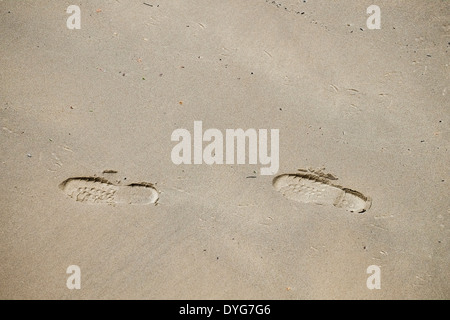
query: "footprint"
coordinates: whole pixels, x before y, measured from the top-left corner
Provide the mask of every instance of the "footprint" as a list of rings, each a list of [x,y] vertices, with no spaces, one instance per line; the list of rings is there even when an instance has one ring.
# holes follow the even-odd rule
[[[293,174],[285,174],[275,177],[273,181],[273,187],[285,197],[291,200],[304,203],[313,203],[321,205],[334,205],[335,207],[342,208],[348,211],[362,213],[368,210],[371,205],[371,199],[356,191],[336,185],[332,184],[330,180],[321,176],[309,173],[297,173]]]
[[[76,201],[88,203],[113,204],[136,204],[145,205],[155,203],[159,197],[158,192],[152,184],[143,182],[144,183],[135,183],[122,186],[114,184],[105,179],[97,177],[76,177],[74,178],[70,178],[62,182],[59,186],[63,192]]]

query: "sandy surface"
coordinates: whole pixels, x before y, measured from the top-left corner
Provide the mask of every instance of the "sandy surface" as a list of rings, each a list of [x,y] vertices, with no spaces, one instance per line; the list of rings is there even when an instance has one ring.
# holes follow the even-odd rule
[[[0,147],[0,299],[116,299],[446,299],[450,298],[449,241],[449,80],[450,4],[446,1],[375,1],[381,9],[381,30],[368,30],[366,8],[373,3],[358,1],[277,0],[225,1],[148,1],[149,6],[139,1],[0,1]],[[310,168],[334,175],[338,184],[372,197],[372,207],[361,215],[329,205],[319,205],[287,199],[271,185],[274,176],[259,174],[260,165],[173,165],[171,133],[180,127],[193,131],[194,121],[202,121],[204,129],[280,129],[280,166],[277,176]],[[74,201],[58,185],[72,177],[101,177],[123,188],[131,182],[153,183],[160,196],[156,204],[106,204]],[[73,3],[81,7],[81,30],[68,30],[66,8]],[[66,286],[68,265],[81,267],[81,290],[69,290]],[[381,289],[368,290],[366,283],[370,264],[381,268]]]

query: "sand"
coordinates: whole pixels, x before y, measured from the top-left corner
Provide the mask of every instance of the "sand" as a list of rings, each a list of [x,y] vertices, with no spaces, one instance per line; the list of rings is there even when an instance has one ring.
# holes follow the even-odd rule
[[[381,30],[369,30],[366,24],[369,2],[353,1],[284,0],[218,1],[141,1],[0,1],[0,147],[0,299],[450,299],[449,244],[449,78],[450,4],[446,1],[375,1],[381,9]],[[193,132],[195,120],[224,133],[227,129],[279,129],[279,171],[273,175],[260,175],[261,164],[174,164],[170,156],[176,142],[171,141],[171,133],[180,127]],[[322,201],[304,201],[309,195],[287,197],[272,185],[276,175],[312,174],[371,198],[371,207],[362,214],[331,204],[338,195],[321,197]],[[67,29],[67,7],[73,3],[81,7],[81,29]],[[66,269],[73,264],[81,270],[81,289],[68,290]],[[320,182],[309,187],[304,181],[292,186],[294,192],[308,192],[319,197],[329,190]],[[380,289],[367,288],[368,268],[374,265],[380,268]],[[60,184],[73,177],[72,187],[64,189]]]

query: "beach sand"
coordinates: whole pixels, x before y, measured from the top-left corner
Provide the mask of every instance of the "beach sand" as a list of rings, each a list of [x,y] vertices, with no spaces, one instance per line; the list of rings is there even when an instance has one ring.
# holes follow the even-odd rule
[[[376,1],[381,10],[381,29],[369,30],[366,24],[369,2],[301,1],[288,0],[214,1],[205,0],[143,1],[0,1],[0,128],[0,299],[450,299],[449,196],[449,90],[450,4],[445,1]],[[279,129],[279,171],[273,175],[260,175],[261,164],[174,164],[170,154],[177,143],[170,140],[173,131],[182,127],[193,134],[194,121],[202,121],[203,129]],[[365,213],[351,212],[332,200],[344,194],[349,188],[372,200]],[[66,269],[75,264],[81,271],[81,290],[68,290]],[[81,28],[70,30],[66,25],[71,3],[81,8]],[[372,265],[380,267],[380,289],[368,289],[368,269]],[[273,184],[275,177],[291,173],[292,186]],[[304,191],[321,198],[321,205],[303,200],[311,198]],[[292,188],[290,196],[280,187]]]

